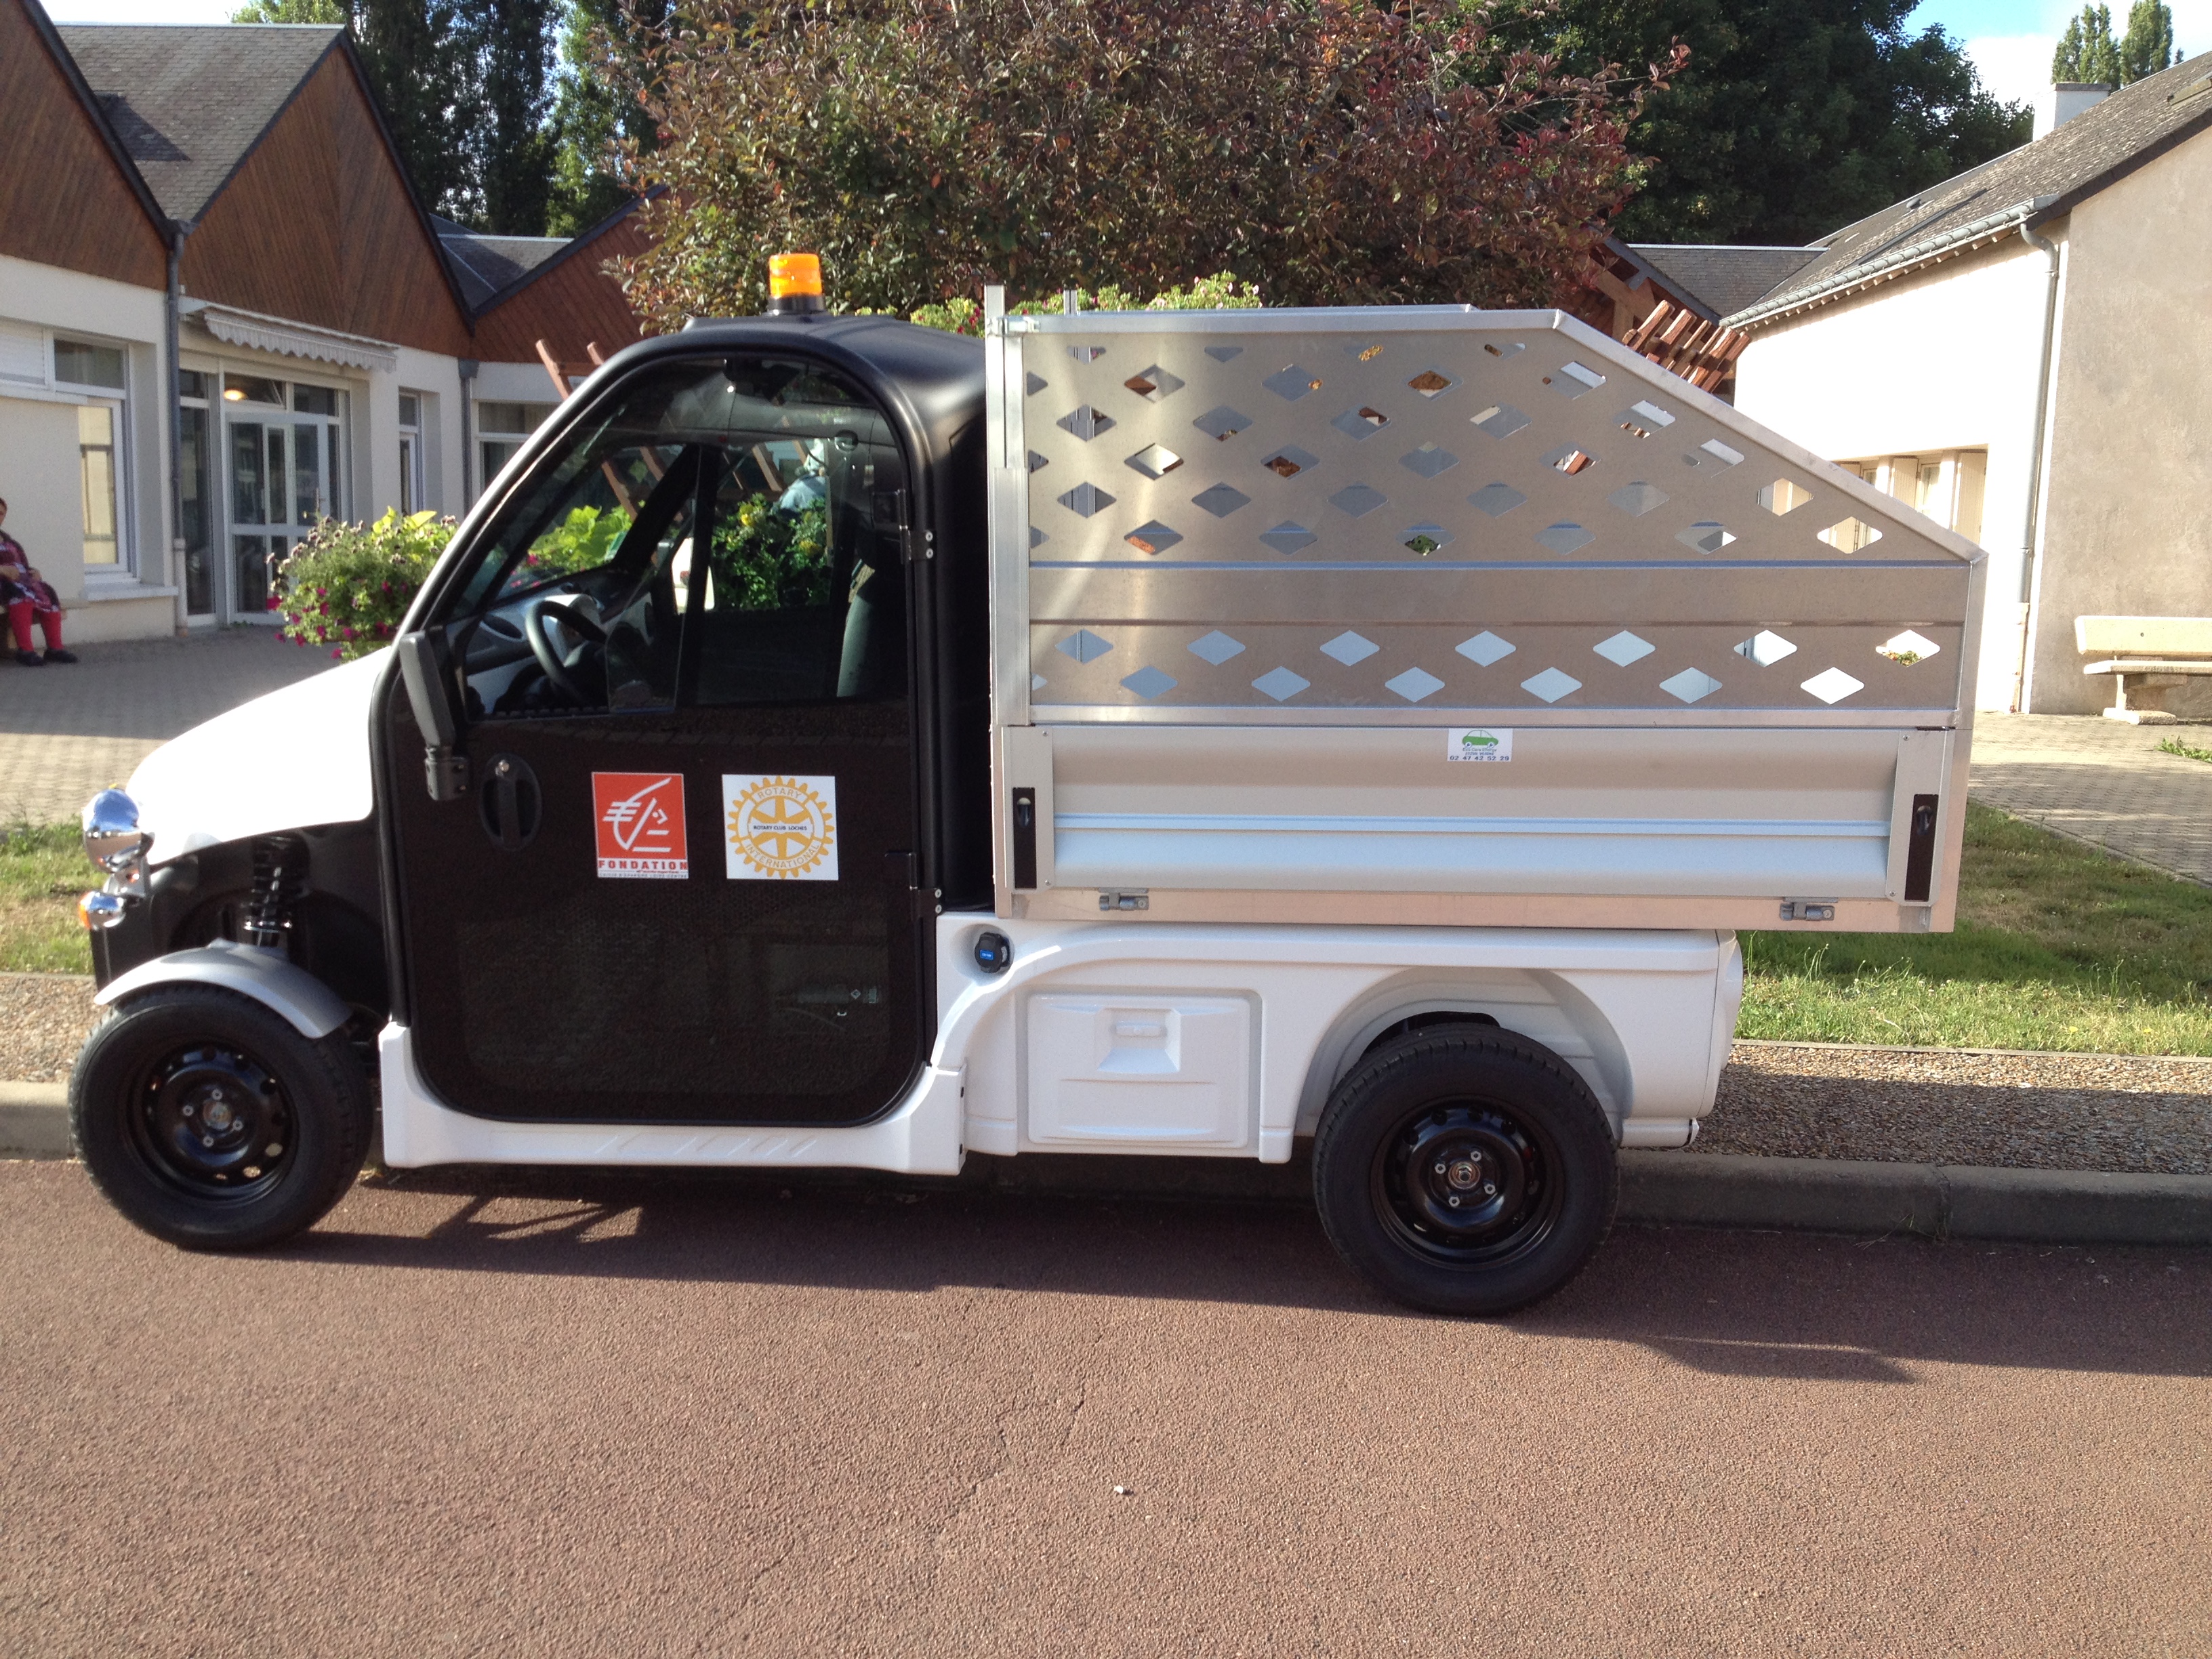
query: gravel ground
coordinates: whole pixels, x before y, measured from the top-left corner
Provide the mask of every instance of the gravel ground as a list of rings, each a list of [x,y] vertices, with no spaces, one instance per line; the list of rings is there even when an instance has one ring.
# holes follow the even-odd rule
[[[1723,1076],[1717,1103],[1693,1149],[1698,1152],[2071,1170],[2212,1174],[2212,1060],[1879,1048],[1738,1042]],[[89,976],[0,973],[0,1030],[9,1039],[0,1069],[10,1081],[64,1081],[96,1016]]]
[[[1723,1075],[1717,1104],[1693,1149],[1698,1152],[2046,1169],[2212,1174],[2212,1060],[1739,1042]]]
[[[76,1054],[100,1012],[91,1001],[95,982],[90,975],[0,972],[0,1041],[4,1041],[4,1053],[0,1053],[0,1072],[7,1081],[52,1082],[66,1080]]]

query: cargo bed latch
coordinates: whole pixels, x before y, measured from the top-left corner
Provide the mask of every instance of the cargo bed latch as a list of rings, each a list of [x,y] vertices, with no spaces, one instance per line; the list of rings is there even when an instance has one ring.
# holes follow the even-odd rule
[[[1145,911],[1149,909],[1148,890],[1101,890],[1099,893],[1099,908],[1102,912]]]
[[[1783,900],[1780,905],[1780,919],[1784,921],[1833,921],[1837,908],[1832,901]]]

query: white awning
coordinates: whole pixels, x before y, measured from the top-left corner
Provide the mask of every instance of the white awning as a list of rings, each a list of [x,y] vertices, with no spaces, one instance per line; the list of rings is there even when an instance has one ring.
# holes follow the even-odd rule
[[[396,373],[398,364],[398,348],[393,344],[312,325],[207,303],[193,307],[186,301],[186,311],[218,340],[259,350],[337,364],[374,372]]]

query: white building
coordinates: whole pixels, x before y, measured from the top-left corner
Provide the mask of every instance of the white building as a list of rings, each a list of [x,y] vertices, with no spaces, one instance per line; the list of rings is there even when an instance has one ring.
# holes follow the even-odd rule
[[[1982,544],[1991,553],[1978,703],[1984,708],[2090,714],[2110,702],[2110,682],[2081,674],[2073,625],[2079,614],[2212,615],[2212,327],[2205,272],[2212,267],[2212,223],[2203,211],[2212,179],[2212,54],[2095,100],[2071,97],[2047,136],[1799,250],[1639,248],[1655,264],[1687,276],[1691,263],[1767,283],[1724,319],[1753,337],[1737,362],[1736,406]],[[2173,694],[2176,712],[2212,712],[2212,680]]]
[[[414,196],[343,30],[322,27],[53,27],[34,0],[0,2],[0,498],[9,501],[8,527],[64,598],[72,641],[161,636],[180,627],[266,620],[270,571],[320,516],[366,519],[391,507],[460,512],[556,393],[542,356],[572,364],[635,339],[639,331],[604,262],[637,244],[627,211],[574,241],[478,236],[426,216]]]

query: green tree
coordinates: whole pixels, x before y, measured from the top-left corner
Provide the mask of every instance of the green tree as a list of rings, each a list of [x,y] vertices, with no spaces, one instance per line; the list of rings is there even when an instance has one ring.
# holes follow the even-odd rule
[[[556,27],[562,10],[558,0],[471,0],[461,18],[461,38],[468,49],[472,74],[472,120],[465,137],[475,185],[475,225],[496,234],[544,234],[551,197],[556,137],[551,127]]]
[[[2115,40],[2108,5],[2085,6],[2080,16],[2069,21],[2053,57],[2052,81],[2121,86],[2148,77],[2180,61],[2174,46],[2172,12],[2163,0],[2136,0],[2130,12],[2125,34]]]
[[[599,222],[631,197],[619,173],[619,155],[625,146],[641,153],[657,143],[657,130],[635,98],[628,94],[616,78],[599,69],[600,54],[608,52],[634,63],[631,30],[653,31],[665,27],[672,7],[668,0],[571,0],[562,33],[560,72],[552,123],[556,144],[547,234],[574,236]]]
[[[1623,133],[1639,95],[1607,76],[1570,77],[1492,35],[1487,5],[1457,11],[1333,0],[909,0],[897,7],[834,0],[763,11],[738,0],[705,0],[641,40],[633,64],[603,59],[663,131],[660,148],[628,155],[631,184],[669,188],[641,210],[656,246],[624,266],[632,304],[663,327],[689,314],[738,314],[760,308],[764,256],[783,247],[819,250],[840,304],[906,312],[1005,281],[1026,295],[1109,283],[1149,293],[1217,270],[1257,277],[1271,302],[1452,301],[1543,305],[1566,297],[1630,182]]]
[[[2118,46],[2112,34],[2109,6],[2101,4],[2085,6],[2080,16],[2069,21],[2054,55],[2051,73],[2052,82],[2075,82],[2118,85],[2123,76]]]
[[[343,0],[254,0],[230,15],[230,21],[235,24],[339,25],[350,22],[349,9]]]
[[[1568,70],[1588,75],[1607,64],[1659,62],[1675,42],[1688,47],[1688,64],[1648,98],[1628,132],[1628,149],[1644,160],[1640,189],[1614,227],[1629,240],[1802,244],[2028,141],[2032,118],[2028,106],[1999,104],[1980,85],[1959,43],[1936,27],[1913,33],[1905,26],[1914,0],[1561,0],[1527,9],[1512,30],[1522,43],[1557,52]]]
[[[2136,0],[2130,12],[2128,27],[2119,46],[2120,84],[2125,84],[2150,76],[2181,61],[2174,45],[2172,12],[2163,0]]]

